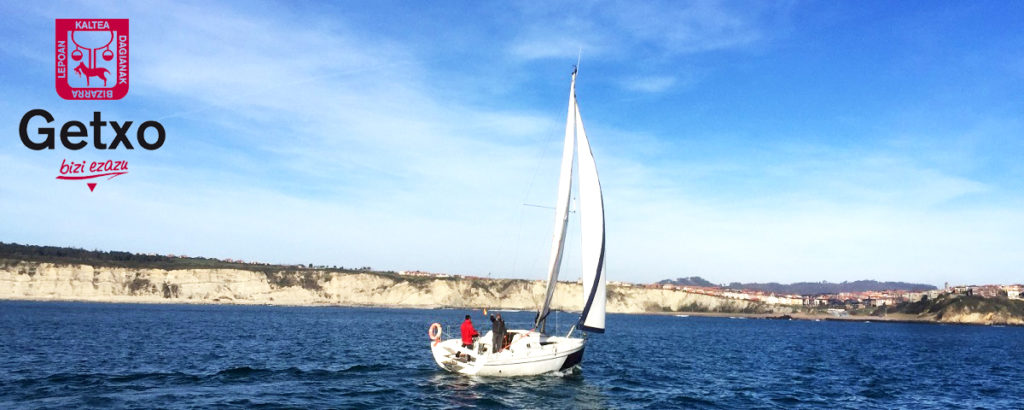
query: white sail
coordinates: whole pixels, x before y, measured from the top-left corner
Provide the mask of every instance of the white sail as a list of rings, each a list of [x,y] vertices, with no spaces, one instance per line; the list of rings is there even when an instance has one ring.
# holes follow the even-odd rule
[[[568,221],[568,211],[570,198],[573,156],[575,145],[575,122],[577,113],[574,88],[576,74],[574,70],[570,88],[569,101],[559,182],[551,250],[549,262],[549,272],[545,299],[542,307],[538,313],[535,325],[540,331],[544,332],[546,318],[550,310],[550,305],[556,286],[562,259],[566,229]]]
[[[580,320],[580,328],[585,331],[604,332],[605,322],[606,288],[604,267],[605,245],[605,237],[603,197],[595,161],[583,125],[578,105],[575,107],[576,131],[578,142],[578,158],[579,182],[582,267],[581,277],[583,286],[584,306]]]

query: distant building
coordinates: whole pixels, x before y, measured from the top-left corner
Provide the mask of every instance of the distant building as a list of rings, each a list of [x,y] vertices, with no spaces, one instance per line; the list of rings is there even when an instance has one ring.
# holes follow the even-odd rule
[[[797,295],[777,295],[773,294],[763,295],[757,295],[759,301],[772,305],[783,305],[798,306],[803,304],[803,298]]]
[[[435,273],[419,271],[398,271],[398,274],[404,276],[426,277],[445,278],[452,277],[452,275],[443,273]]]
[[[841,317],[849,316],[849,313],[844,309],[832,308],[830,308],[826,311],[830,314],[834,316]]]
[[[1002,295],[1003,291],[1000,286],[992,285],[986,285],[982,286],[976,286],[972,287],[972,294],[979,296],[988,298],[992,298],[997,297]]]
[[[743,300],[754,300],[754,295],[748,293],[737,291],[726,291],[722,293],[722,296],[729,298]]]
[[[903,300],[913,303],[914,302],[918,302],[925,298],[926,295],[925,292],[907,292],[903,294]]]

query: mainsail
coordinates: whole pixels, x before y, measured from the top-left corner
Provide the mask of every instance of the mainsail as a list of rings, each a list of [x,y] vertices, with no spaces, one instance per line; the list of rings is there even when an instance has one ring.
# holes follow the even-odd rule
[[[569,210],[573,160],[577,139],[579,143],[578,156],[581,226],[582,273],[584,308],[579,321],[580,329],[595,332],[604,332],[606,292],[604,269],[604,254],[605,240],[603,199],[595,161],[583,125],[575,95],[576,70],[572,75],[560,177],[559,181],[547,287],[544,303],[538,314],[535,327],[544,333],[546,320],[554,293],[562,260]]]
[[[575,146],[575,116],[577,112],[574,85],[577,71],[573,70],[567,117],[559,182],[551,250],[549,262],[549,273],[545,300],[536,320],[535,327],[543,333],[545,329],[546,319],[550,311],[550,305],[557,283],[563,253],[569,210],[571,187],[573,155]]]

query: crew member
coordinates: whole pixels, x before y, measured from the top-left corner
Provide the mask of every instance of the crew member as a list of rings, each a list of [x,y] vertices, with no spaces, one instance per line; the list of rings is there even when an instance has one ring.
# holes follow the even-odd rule
[[[466,348],[471,349],[472,347],[474,337],[479,336],[479,333],[475,330],[471,321],[470,315],[467,314],[464,321],[461,326],[461,331],[462,347]]]
[[[505,322],[503,320],[499,312],[495,315],[490,316],[490,320],[492,321],[492,351],[495,353],[502,351],[504,347],[504,342],[506,330]]]

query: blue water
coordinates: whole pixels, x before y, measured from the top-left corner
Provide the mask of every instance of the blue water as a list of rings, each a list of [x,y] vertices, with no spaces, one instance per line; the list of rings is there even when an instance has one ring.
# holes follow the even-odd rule
[[[580,372],[518,379],[475,378],[452,375],[437,368],[428,352],[427,328],[435,320],[454,327],[466,313],[473,313],[478,327],[488,328],[480,311],[313,307],[213,306],[0,302],[0,408],[135,407],[387,407],[638,408],[695,407],[722,408],[835,407],[839,408],[948,407],[1024,408],[1024,328],[885,323],[791,321],[635,315],[609,315],[606,334],[590,337]],[[534,316],[532,312],[505,313],[508,323],[526,323]],[[573,317],[565,313],[560,318],[564,327]]]

